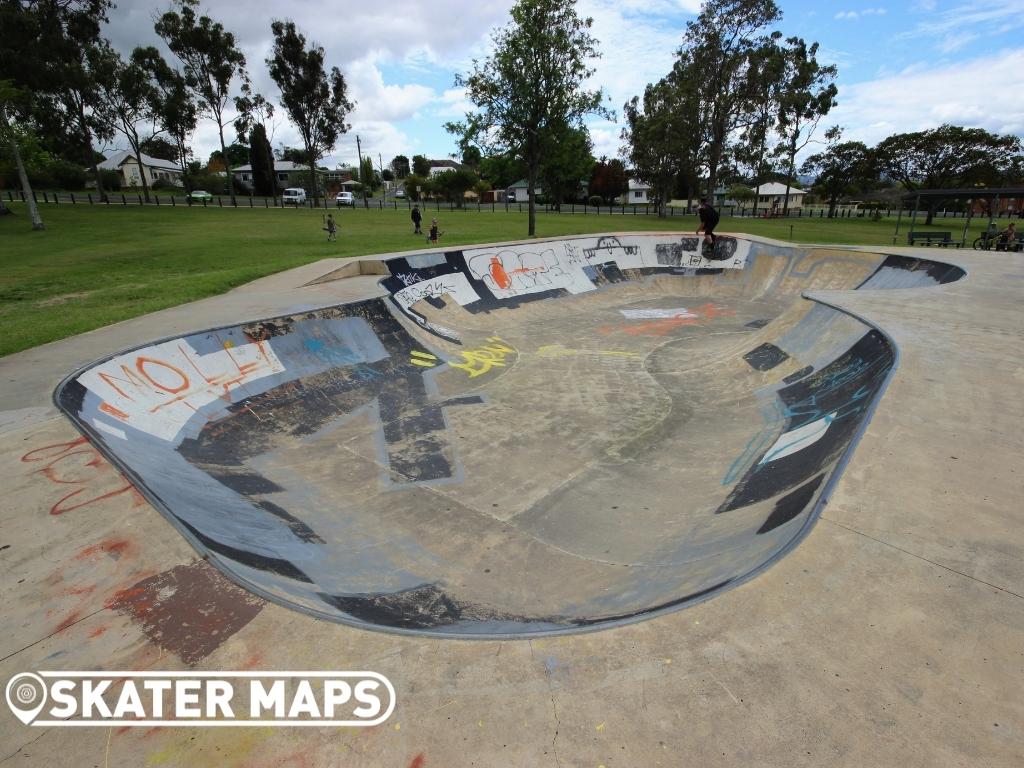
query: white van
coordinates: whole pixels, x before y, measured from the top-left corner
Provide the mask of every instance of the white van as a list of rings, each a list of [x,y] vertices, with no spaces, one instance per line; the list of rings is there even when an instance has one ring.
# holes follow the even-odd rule
[[[306,201],[306,194],[304,188],[286,188],[282,195],[282,204],[288,204],[303,205]]]

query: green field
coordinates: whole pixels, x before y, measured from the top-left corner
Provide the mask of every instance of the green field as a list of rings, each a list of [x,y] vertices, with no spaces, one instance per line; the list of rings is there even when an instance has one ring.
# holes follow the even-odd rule
[[[328,243],[321,228],[324,211],[304,209],[245,209],[42,205],[46,230],[32,233],[24,205],[14,203],[14,216],[0,217],[0,315],[5,331],[0,341],[0,356],[154,311],[220,293],[260,277],[328,257],[351,256],[425,248],[424,239],[413,236],[408,210],[351,209],[333,210],[340,223],[337,243]],[[892,245],[895,218],[876,222],[865,219],[735,219],[724,217],[718,229],[807,243]],[[474,210],[425,212],[424,229],[435,214],[445,233],[443,247],[526,238],[526,213]],[[678,216],[667,219],[641,215],[575,214],[538,214],[538,237],[633,230],[694,231],[695,216]],[[956,240],[963,228],[963,219],[938,221],[932,229],[953,231]],[[985,224],[976,218],[969,243]],[[902,234],[910,223],[904,218]]]

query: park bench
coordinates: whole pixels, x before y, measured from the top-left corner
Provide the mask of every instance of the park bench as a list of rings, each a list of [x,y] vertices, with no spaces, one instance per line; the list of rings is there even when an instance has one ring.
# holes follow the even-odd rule
[[[908,244],[912,246],[917,241],[924,241],[924,244],[929,246],[935,244],[944,247],[953,244],[952,236],[952,232],[948,231],[929,231],[925,232],[921,231],[912,231],[908,233]]]

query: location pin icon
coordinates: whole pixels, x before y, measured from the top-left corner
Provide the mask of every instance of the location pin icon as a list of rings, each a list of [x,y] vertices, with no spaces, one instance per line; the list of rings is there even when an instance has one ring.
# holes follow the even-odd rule
[[[11,678],[6,687],[6,698],[9,706],[16,717],[27,725],[39,714],[47,700],[47,686],[41,677],[32,673],[22,673]]]

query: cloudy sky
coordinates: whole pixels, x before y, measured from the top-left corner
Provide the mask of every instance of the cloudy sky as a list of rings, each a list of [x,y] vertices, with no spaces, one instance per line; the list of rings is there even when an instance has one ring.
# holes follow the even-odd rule
[[[1024,136],[1024,0],[777,0],[785,15],[778,29],[821,44],[819,59],[839,65],[839,104],[827,121],[844,127],[844,138],[873,144],[892,133],[930,128],[946,122]],[[378,3],[347,0],[205,0],[202,9],[234,33],[243,48],[256,89],[276,104],[278,93],[264,63],[272,47],[271,20],[291,18],[308,39],[326,48],[328,65],[340,67],[357,107],[350,116],[351,129],[323,164],[356,163],[356,134],[365,152],[387,164],[395,154],[448,158],[457,148],[442,124],[461,117],[469,106],[454,85],[454,74],[468,71],[473,59],[487,56],[491,29],[507,24],[513,0],[390,0]],[[622,104],[669,71],[687,22],[695,17],[701,0],[578,0],[579,13],[594,18],[593,32],[602,53],[593,79],[609,96],[608,105],[620,115]],[[157,43],[152,22],[171,0],[117,0],[106,34],[120,51]],[[589,125],[597,156],[619,153],[621,124],[595,119]],[[205,160],[218,145],[215,126],[204,120],[192,141],[197,157]],[[273,127],[273,145],[301,146],[298,134],[278,110]]]

